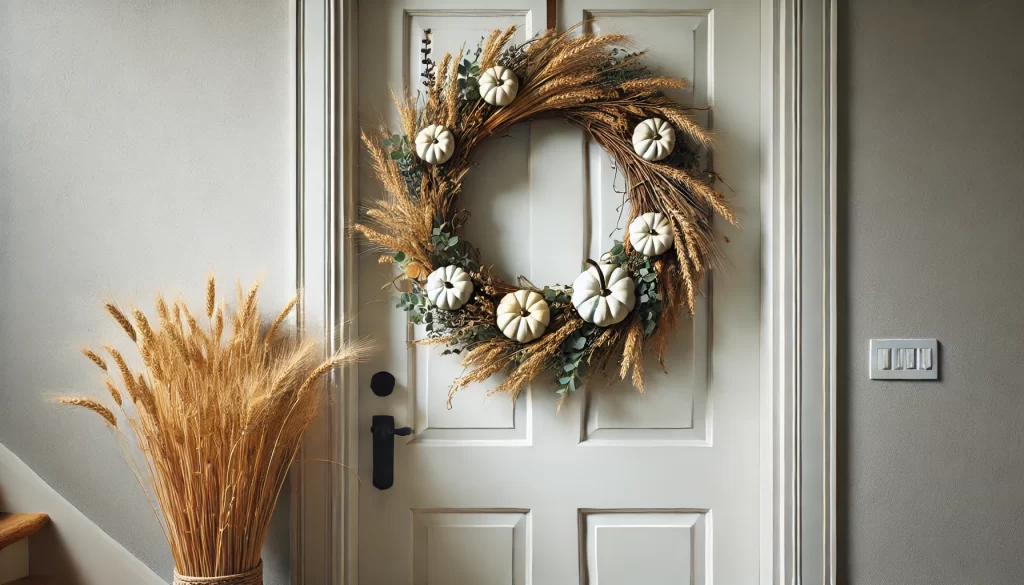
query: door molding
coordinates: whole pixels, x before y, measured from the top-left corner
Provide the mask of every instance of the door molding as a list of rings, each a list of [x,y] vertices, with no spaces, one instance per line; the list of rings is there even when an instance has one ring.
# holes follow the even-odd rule
[[[356,82],[358,69],[356,28],[357,2],[350,0],[290,0],[293,17],[295,101],[296,285],[300,293],[297,313],[299,330],[322,337],[326,356],[334,353],[343,342],[352,341],[358,333],[356,249],[348,232],[355,220],[359,155]],[[357,469],[357,370],[353,368],[327,377],[327,397],[322,414],[311,425],[289,477],[291,527],[291,583],[312,585],[356,583],[357,567],[358,485],[352,470]]]
[[[762,32],[761,87],[762,190],[761,533],[761,585],[836,583],[835,357],[836,353],[836,0],[761,0]],[[291,0],[295,54],[296,284],[302,291],[298,326],[322,334],[329,351],[357,332],[355,244],[347,232],[355,219],[359,154],[357,107],[357,2],[353,0]],[[330,400],[305,439],[301,456],[290,474],[292,565],[293,585],[357,585],[358,486],[352,474],[335,465],[310,463],[311,459],[327,459],[357,470],[358,441],[357,378],[354,370],[329,380]]]
[[[762,0],[762,169],[762,443],[761,458],[762,562],[761,583],[836,584],[835,362],[836,358],[836,30],[837,0]]]

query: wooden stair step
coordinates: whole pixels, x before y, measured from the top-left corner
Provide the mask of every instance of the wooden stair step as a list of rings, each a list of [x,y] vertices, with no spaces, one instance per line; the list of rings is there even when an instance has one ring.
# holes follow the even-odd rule
[[[37,577],[29,576],[4,584],[7,585],[53,585],[55,582],[45,577]]]
[[[41,513],[18,513],[14,514],[0,514],[0,550],[11,544],[31,536],[36,533],[49,522],[49,515]]]

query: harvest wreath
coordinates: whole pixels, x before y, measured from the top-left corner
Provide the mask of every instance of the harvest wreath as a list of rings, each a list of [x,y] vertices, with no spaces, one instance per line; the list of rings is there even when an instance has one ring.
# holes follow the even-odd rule
[[[692,108],[671,101],[661,90],[686,87],[683,80],[657,76],[640,63],[643,53],[630,53],[620,48],[629,42],[626,36],[547,31],[522,45],[511,44],[516,28],[495,31],[472,53],[445,54],[435,67],[429,56],[429,37],[424,40],[424,96],[395,98],[401,120],[401,133],[392,134],[383,126],[381,141],[362,134],[385,195],[355,228],[383,252],[380,262],[398,264],[409,284],[396,302],[416,324],[424,324],[428,335],[418,344],[446,344],[445,353],[461,354],[467,372],[453,382],[450,393],[503,371],[508,376],[494,389],[515,398],[541,372],[554,372],[560,395],[579,389],[591,371],[614,365],[621,380],[628,375],[639,392],[644,390],[642,357],[646,347],[661,361],[672,331],[683,308],[692,316],[701,278],[711,267],[714,252],[711,218],[714,212],[735,224],[735,215],[721,194],[714,189],[715,175],[703,167],[700,153],[710,146],[708,134],[687,114]],[[505,282],[480,261],[478,251],[458,235],[470,214],[455,205],[476,148],[488,138],[505,134],[515,123],[557,117],[583,128],[609,154],[627,182],[624,197],[630,204],[627,235],[597,262],[592,260],[570,286],[537,287],[521,276],[516,283]]]

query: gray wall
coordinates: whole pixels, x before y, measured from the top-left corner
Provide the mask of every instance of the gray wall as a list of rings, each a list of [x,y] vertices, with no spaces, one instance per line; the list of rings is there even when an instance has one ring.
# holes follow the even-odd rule
[[[1024,579],[1024,259],[1024,36],[1020,32],[1024,5],[1014,0],[956,1],[858,0],[840,3],[840,171],[841,287],[840,464],[841,557],[843,582],[858,585],[1021,583]],[[869,337],[932,336],[941,340],[941,381],[919,383],[872,382],[867,379],[867,346]]]
[[[841,244],[840,501],[842,582],[857,585],[1011,583],[1024,577],[1024,416],[1022,333],[1024,321],[1024,37],[1017,31],[1024,9],[1012,0],[982,2],[861,0],[840,4],[840,227]],[[89,418],[70,414],[43,403],[45,395],[67,389],[95,390],[96,373],[74,354],[79,344],[118,337],[96,305],[104,295],[146,302],[152,290],[182,290],[196,299],[207,268],[226,278],[265,276],[268,303],[285,299],[292,266],[290,206],[286,3],[273,0],[243,3],[4,0],[0,5],[0,348],[0,440],[116,539],[164,576],[172,570],[166,548],[111,436]],[[942,343],[942,381],[927,383],[869,382],[865,373],[869,337],[936,336]],[[281,522],[267,556],[270,583],[286,582],[286,523]]]
[[[294,282],[294,231],[291,162],[289,2],[274,0],[238,2],[110,0],[70,1],[2,0],[0,10],[0,441],[115,539],[169,580],[173,566],[164,541],[113,436],[95,418],[45,403],[46,396],[69,391],[101,392],[101,377],[76,353],[79,345],[123,338],[100,311],[106,295],[152,309],[152,292],[162,290],[199,300],[207,270],[215,270],[225,284],[264,277],[265,302],[278,307],[290,296],[289,283]],[[287,513],[279,516],[266,557],[269,583],[287,583]],[[46,558],[33,555],[33,564],[46,564]]]

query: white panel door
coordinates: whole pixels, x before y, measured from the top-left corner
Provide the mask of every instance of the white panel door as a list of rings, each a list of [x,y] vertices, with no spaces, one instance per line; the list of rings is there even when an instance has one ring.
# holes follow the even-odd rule
[[[408,343],[420,335],[390,301],[393,291],[380,290],[395,274],[368,253],[360,261],[360,332],[383,340],[387,350],[360,369],[359,585],[606,585],[749,584],[758,582],[759,528],[759,398],[760,2],[749,0],[559,0],[558,23],[564,27],[588,18],[591,31],[631,33],[654,71],[692,80],[692,89],[675,93],[675,99],[713,108],[702,120],[715,135],[714,168],[725,178],[743,228],[715,224],[722,266],[705,285],[694,321],[681,320],[665,373],[650,362],[647,395],[638,395],[627,382],[608,385],[598,376],[557,411],[553,380],[543,376],[513,405],[503,396],[486,397],[497,382],[475,385],[455,395],[451,410],[445,408],[449,385],[462,371],[457,358]],[[569,284],[585,260],[609,249],[620,225],[621,183],[606,154],[568,124],[547,120],[515,128],[507,138],[491,140],[479,154],[459,203],[473,213],[463,233],[509,280],[520,274],[539,284]],[[540,31],[546,20],[546,1],[524,0],[498,4],[465,0],[363,0],[360,4],[360,123],[374,128],[382,118],[398,129],[388,90],[419,85],[420,43],[425,28],[432,33],[435,60],[465,44],[471,48],[492,29],[519,24],[519,43]],[[372,467],[371,415],[392,414],[399,426],[413,426],[415,435],[395,440],[395,487],[381,492],[370,485]],[[393,395],[382,399],[369,392],[370,376],[387,370],[398,380]],[[365,164],[360,192],[364,206],[379,196],[380,186]]]

